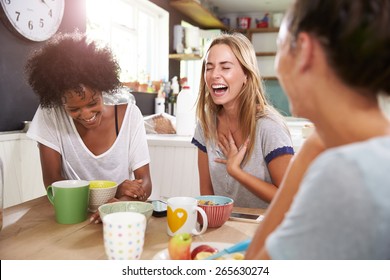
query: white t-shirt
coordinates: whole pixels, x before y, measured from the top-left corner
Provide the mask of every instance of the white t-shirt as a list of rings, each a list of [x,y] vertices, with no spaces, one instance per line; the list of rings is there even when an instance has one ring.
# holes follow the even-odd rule
[[[28,137],[60,153],[62,157],[63,172],[63,176],[68,179],[76,179],[78,178],[86,180],[110,180],[120,183],[127,179],[134,179],[133,171],[149,163],[150,159],[143,118],[139,109],[136,105],[128,103],[127,107],[120,131],[114,144],[106,151],[99,155],[95,155],[87,148],[76,129],[72,118],[68,116],[62,107],[45,109],[39,107],[33,119],[27,134]]]

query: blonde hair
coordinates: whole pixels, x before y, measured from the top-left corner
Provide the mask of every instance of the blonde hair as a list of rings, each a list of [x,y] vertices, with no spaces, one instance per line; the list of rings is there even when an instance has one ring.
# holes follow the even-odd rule
[[[276,112],[271,105],[269,105],[266,99],[263,87],[262,79],[259,72],[256,55],[252,44],[247,37],[240,33],[234,33],[232,34],[221,34],[213,40],[207,52],[214,46],[220,44],[224,44],[230,47],[233,53],[238,60],[247,78],[247,82],[243,86],[238,96],[239,112],[239,123],[243,138],[244,139],[250,138],[245,163],[253,151],[255,141],[256,121],[263,116],[267,115],[267,111],[271,110]],[[218,138],[217,131],[217,118],[218,112],[224,107],[214,103],[206,85],[204,77],[205,67],[205,61],[203,61],[202,69],[202,73],[200,81],[197,109],[197,117],[204,132],[205,140],[214,142],[216,143]]]

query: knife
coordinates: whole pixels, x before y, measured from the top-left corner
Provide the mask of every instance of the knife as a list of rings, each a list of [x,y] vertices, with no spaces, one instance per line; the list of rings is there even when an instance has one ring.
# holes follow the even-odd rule
[[[226,254],[229,254],[242,251],[246,251],[251,241],[251,239],[247,239],[247,240],[242,241],[230,247],[226,248],[221,251],[206,258],[203,260],[213,260],[222,256]]]

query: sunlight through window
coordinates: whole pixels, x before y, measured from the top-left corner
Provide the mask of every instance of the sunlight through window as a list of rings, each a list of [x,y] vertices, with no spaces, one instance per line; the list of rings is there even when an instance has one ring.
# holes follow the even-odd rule
[[[141,83],[145,83],[155,80],[168,79],[169,19],[169,13],[147,0],[114,0],[110,1],[102,0],[86,0],[87,20],[87,33],[90,38],[97,41],[100,44],[110,46],[117,59],[121,69],[120,78],[122,82],[128,82],[137,81]]]

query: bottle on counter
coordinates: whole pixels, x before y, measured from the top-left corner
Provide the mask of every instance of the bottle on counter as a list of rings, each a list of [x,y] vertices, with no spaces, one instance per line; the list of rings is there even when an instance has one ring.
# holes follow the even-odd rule
[[[165,112],[165,93],[163,91],[162,87],[161,87],[158,92],[157,97],[155,99],[155,114],[161,114]]]
[[[177,76],[174,76],[172,79],[171,89],[171,93],[169,101],[171,106],[170,110],[170,114],[174,116],[176,116],[176,112],[177,106],[176,101],[177,103],[177,97],[179,93],[179,85]]]
[[[181,90],[177,97],[176,125],[176,131],[177,135],[189,136],[193,136],[195,130],[196,122],[196,107],[197,97],[190,89],[189,85],[184,85]]]
[[[170,114],[169,97],[170,97],[171,89],[171,85],[169,81],[165,82],[163,82],[163,86],[162,84],[163,90],[163,95],[165,99],[165,113]]]

